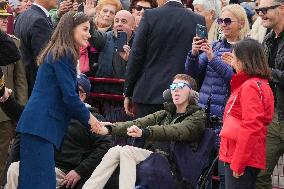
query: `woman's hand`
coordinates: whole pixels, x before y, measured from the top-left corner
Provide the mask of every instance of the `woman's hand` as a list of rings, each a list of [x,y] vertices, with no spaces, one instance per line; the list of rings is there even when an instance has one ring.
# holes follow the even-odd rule
[[[233,54],[230,52],[224,52],[221,57],[224,62],[232,67],[234,67],[233,62]]]
[[[204,40],[199,38],[199,36],[198,38],[197,36],[193,38],[192,49],[192,54],[193,56],[197,56],[199,53],[199,51],[203,42],[204,42]]]
[[[208,61],[211,61],[213,59],[214,55],[214,53],[210,43],[209,44],[208,40],[205,40],[201,45],[201,46],[200,50],[204,52],[205,52],[206,56],[207,54]]]
[[[239,178],[241,178],[239,177],[245,174],[243,173],[241,173],[239,174],[233,171],[233,176],[238,179]]]
[[[109,134],[109,130],[104,126],[103,125],[97,133],[96,131],[96,134],[103,135],[108,135]]]
[[[138,127],[135,125],[130,126],[132,127],[127,128],[127,135],[133,137],[141,137],[142,135],[142,130]]]
[[[100,124],[102,127],[108,125],[113,125],[114,127],[113,123],[109,122],[100,122]]]
[[[90,113],[89,125],[91,126],[91,131],[97,133],[99,132],[102,127],[102,126],[98,120]]]

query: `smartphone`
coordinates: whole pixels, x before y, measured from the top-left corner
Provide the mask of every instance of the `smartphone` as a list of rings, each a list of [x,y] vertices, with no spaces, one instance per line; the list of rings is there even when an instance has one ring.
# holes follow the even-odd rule
[[[117,39],[115,41],[115,48],[118,52],[122,52],[124,51],[123,46],[127,44],[127,33],[123,31],[118,31],[117,34]]]
[[[206,26],[205,26],[198,24],[197,23],[196,32],[196,36],[200,38],[201,39],[207,39],[208,38],[208,34],[207,31]]]

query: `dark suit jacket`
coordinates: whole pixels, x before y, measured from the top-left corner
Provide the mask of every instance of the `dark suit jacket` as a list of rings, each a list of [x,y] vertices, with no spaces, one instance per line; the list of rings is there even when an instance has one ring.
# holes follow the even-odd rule
[[[16,131],[18,132],[30,134],[43,138],[52,143],[59,149],[61,145],[63,138],[67,131],[67,128],[72,118],[79,120],[84,126],[88,127],[88,122],[90,117],[90,113],[83,102],[81,101],[77,92],[78,90],[76,75],[76,69],[72,62],[74,62],[72,58],[67,56],[60,58],[57,60],[53,61],[51,56],[49,56],[39,68],[35,84],[34,89],[28,102],[19,120]]]
[[[196,25],[199,24],[205,25],[205,19],[191,11],[187,10],[181,3],[172,1],[168,2],[162,7],[145,11],[145,13],[141,21],[135,36],[131,51],[131,54],[128,62],[126,74],[125,95],[129,97],[133,97],[134,102],[146,104],[162,104],[164,101],[161,93],[170,86],[169,85],[176,74],[185,72],[185,67],[184,65],[188,51],[191,49],[192,41],[195,35]]]
[[[53,25],[47,17],[43,10],[41,10],[37,5],[32,5],[28,10],[19,15],[16,21],[15,25],[15,29],[14,31],[16,36],[21,40],[20,49],[22,56],[23,63],[25,64],[26,69],[26,73],[28,82],[29,94],[30,95],[33,87],[37,72],[36,59],[39,53],[48,41],[50,38],[53,29]]]

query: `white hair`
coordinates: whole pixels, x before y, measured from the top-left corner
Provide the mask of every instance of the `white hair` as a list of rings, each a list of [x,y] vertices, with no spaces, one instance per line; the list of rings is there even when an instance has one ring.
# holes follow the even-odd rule
[[[212,9],[215,13],[216,17],[218,17],[221,12],[222,5],[221,0],[194,0],[193,3],[193,5],[199,4],[203,6],[206,11],[211,11]]]

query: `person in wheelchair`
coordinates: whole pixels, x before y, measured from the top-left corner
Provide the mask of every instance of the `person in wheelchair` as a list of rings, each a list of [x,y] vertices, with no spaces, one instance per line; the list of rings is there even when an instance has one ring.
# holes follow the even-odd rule
[[[170,146],[173,142],[184,141],[191,142],[193,148],[197,148],[199,142],[203,135],[205,128],[205,123],[206,117],[204,112],[197,106],[198,94],[196,91],[196,83],[194,79],[187,75],[183,74],[177,74],[174,78],[170,87],[172,102],[165,103],[165,109],[138,119],[131,121],[112,124],[108,123],[102,123],[100,128],[96,128],[94,131],[98,134],[104,135],[129,136],[136,138],[141,138],[145,139],[145,143],[144,148],[140,148],[132,146],[116,146],[112,148],[106,153],[101,162],[96,168],[92,175],[87,181],[83,187],[83,189],[102,189],[117,167],[120,163],[119,188],[122,189],[132,189],[135,187],[136,177],[136,165],[148,158],[152,153],[157,152],[170,153]]]

